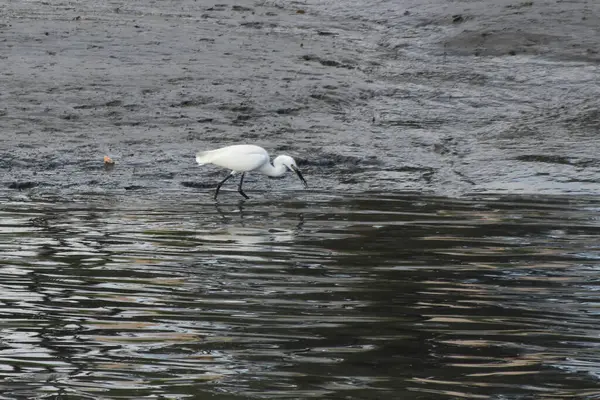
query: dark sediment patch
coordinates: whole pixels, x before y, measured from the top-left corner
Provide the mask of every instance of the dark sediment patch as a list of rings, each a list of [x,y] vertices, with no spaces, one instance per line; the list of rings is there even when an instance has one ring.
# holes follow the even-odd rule
[[[316,62],[324,66],[340,68],[350,69],[354,69],[357,67],[348,63],[344,63],[337,61],[329,59],[322,58],[318,56],[310,54],[302,55],[302,60],[312,62]]]
[[[199,96],[192,99],[188,99],[180,101],[181,102],[171,104],[171,107],[197,107],[205,105],[210,103],[214,101],[213,98],[209,97],[201,96]]]
[[[445,43],[446,47],[451,49],[457,54],[483,56],[498,56],[522,54],[539,55],[548,54],[550,51],[547,46],[558,38],[552,35],[518,31],[488,31],[484,32],[466,30]]]
[[[328,31],[319,30],[318,32],[317,30],[317,34],[321,36],[337,36],[338,34],[334,32]]]
[[[251,106],[242,104],[236,105],[238,104],[223,104],[217,107],[220,110],[224,110],[239,113],[245,113],[249,114],[254,113],[256,112],[255,108]]]
[[[293,107],[289,107],[287,108],[279,108],[275,110],[275,113],[281,115],[297,115],[301,109],[302,108]]]
[[[253,8],[241,6],[242,5],[233,5],[231,9],[234,11],[243,12],[252,12],[254,11]]]
[[[21,181],[17,182],[13,182],[8,185],[8,189],[25,190],[30,189],[35,187],[39,185],[38,184],[37,182],[29,181]]]
[[[265,23],[260,21],[248,21],[246,22],[242,22],[241,21],[240,26],[248,28],[261,29],[265,26]],[[269,24],[270,27],[274,27],[277,25],[273,24]]]
[[[182,181],[181,184],[182,186],[190,188],[197,188],[201,189],[214,188],[216,187],[214,182],[200,182],[186,181]]]
[[[145,188],[144,186],[136,185],[130,185],[123,188],[127,191],[129,191],[140,190]]]
[[[519,161],[528,162],[537,162],[557,164],[562,164],[571,165],[572,163],[570,159],[566,157],[555,155],[548,155],[531,154],[518,156],[515,159]]]
[[[109,107],[115,107],[120,106],[123,104],[122,100],[112,100],[105,103],[104,102],[104,106]]]
[[[243,115],[238,115],[233,122],[237,124],[242,123],[249,120],[253,118],[253,116],[251,115],[245,114]]]

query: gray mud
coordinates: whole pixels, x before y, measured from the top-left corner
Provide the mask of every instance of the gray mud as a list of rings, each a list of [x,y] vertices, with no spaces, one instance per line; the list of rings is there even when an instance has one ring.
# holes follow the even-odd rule
[[[311,185],[322,189],[360,192],[365,190],[426,191],[444,195],[459,195],[471,192],[548,193],[597,193],[600,187],[598,145],[600,87],[598,83],[600,4],[587,1],[500,1],[448,2],[437,0],[426,2],[319,2],[247,1],[199,2],[195,1],[59,2],[10,2],[1,6],[0,164],[3,189],[69,194],[142,189],[208,191],[223,175],[224,171],[194,165],[194,152],[240,142],[260,143],[274,153],[286,152],[298,158]],[[116,168],[105,172],[101,160],[106,153],[118,162]],[[248,178],[258,191],[274,187],[267,180]],[[286,180],[277,188],[297,190],[297,182]]]

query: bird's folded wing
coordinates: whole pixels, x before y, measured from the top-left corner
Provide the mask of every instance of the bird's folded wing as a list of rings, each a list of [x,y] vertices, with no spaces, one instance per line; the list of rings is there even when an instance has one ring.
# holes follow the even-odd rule
[[[206,151],[201,151],[196,154],[196,160],[199,165],[209,164],[209,163],[238,172],[244,172],[254,170],[269,162],[269,157],[263,149],[254,150],[254,146],[247,146],[247,149],[240,146],[233,146],[228,148]]]

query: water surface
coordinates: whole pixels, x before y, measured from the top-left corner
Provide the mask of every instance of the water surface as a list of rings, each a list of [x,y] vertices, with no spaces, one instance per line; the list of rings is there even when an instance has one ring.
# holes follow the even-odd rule
[[[314,192],[305,198],[260,191],[252,202],[236,202],[231,191],[222,193],[232,196],[218,204],[202,199],[176,195],[128,197],[89,196],[67,201],[55,198],[5,199],[0,207],[1,317],[0,375],[4,398],[72,398],[109,399],[153,397],[178,398],[212,396],[216,398],[544,398],[600,396],[597,279],[600,262],[598,203],[593,197],[473,197],[458,199],[375,192],[359,194]]]

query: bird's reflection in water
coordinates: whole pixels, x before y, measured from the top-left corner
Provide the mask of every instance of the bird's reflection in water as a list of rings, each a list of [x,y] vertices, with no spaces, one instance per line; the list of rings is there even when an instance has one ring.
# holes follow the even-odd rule
[[[217,212],[221,217],[223,223],[228,223],[232,221],[234,213],[239,215],[240,223],[241,221],[243,226],[244,219],[244,204],[245,200],[241,200],[237,202],[237,212],[232,210],[225,210],[224,212],[224,207],[220,206],[216,201],[215,206]]]
[[[217,212],[220,216],[223,224],[229,224],[233,221],[239,216],[239,221],[241,226],[244,227],[245,225],[245,216],[247,213],[244,209],[245,200],[239,200],[235,206],[223,206],[218,203],[215,203],[215,208]],[[305,223],[304,213],[297,213],[296,217],[298,221],[294,230],[296,233],[302,230]],[[274,225],[270,228],[276,228],[276,225]],[[285,216],[289,218],[292,214]]]
[[[304,214],[299,212],[297,216],[299,221],[297,225],[296,226],[296,232],[302,231],[304,224]]]

